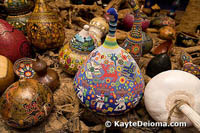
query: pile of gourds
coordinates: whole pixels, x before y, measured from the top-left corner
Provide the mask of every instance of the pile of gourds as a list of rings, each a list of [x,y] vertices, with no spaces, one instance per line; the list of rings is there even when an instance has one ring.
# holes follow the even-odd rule
[[[91,20],[90,25],[85,25],[82,30],[75,35],[70,41],[65,42],[65,33],[64,28],[56,13],[50,9],[44,0],[36,0],[33,12],[31,12],[34,5],[32,1],[10,1],[5,1],[6,9],[10,16],[6,20],[0,20],[0,91],[2,95],[0,99],[0,113],[5,122],[11,127],[20,128],[25,128],[30,127],[45,119],[50,113],[53,107],[53,93],[60,85],[58,73],[52,69],[48,68],[47,63],[39,58],[34,59],[33,47],[39,51],[54,49],[59,49],[59,61],[60,65],[66,73],[75,76],[73,85],[77,95],[83,105],[87,108],[98,114],[111,115],[119,115],[127,112],[138,104],[144,93],[145,104],[146,108],[149,113],[156,121],[171,122],[186,121],[189,127],[191,123],[200,130],[199,104],[197,99],[200,93],[200,88],[199,73],[200,67],[193,64],[189,55],[182,53],[181,58],[183,67],[186,72],[179,70],[171,70],[170,53],[172,45],[172,40],[175,39],[175,32],[174,27],[170,27],[171,22],[166,25],[165,21],[174,21],[166,17],[160,18],[156,18],[150,22],[134,0],[127,1],[132,9],[133,18],[128,20],[125,17],[124,23],[131,21],[131,29],[127,37],[123,43],[118,45],[116,34],[118,15],[117,10],[113,8],[108,9],[104,17],[97,17]],[[151,52],[155,57],[149,62],[146,73],[153,79],[145,86],[144,79],[138,64],[140,64],[140,57],[144,54],[149,53],[153,45],[152,39],[144,32],[149,25],[153,27],[155,25],[160,28],[159,33],[160,38],[167,40]],[[184,36],[190,36],[186,33],[180,33],[177,37],[177,45],[192,46],[196,45],[198,39],[193,36],[192,39],[183,41]],[[176,108],[180,113],[170,114]],[[16,76],[20,78],[18,81]]]

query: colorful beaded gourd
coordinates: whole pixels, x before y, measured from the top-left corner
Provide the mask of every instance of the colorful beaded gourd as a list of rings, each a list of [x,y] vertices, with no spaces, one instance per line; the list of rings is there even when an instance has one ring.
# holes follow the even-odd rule
[[[70,42],[70,43],[65,44],[63,48],[59,51],[59,61],[61,65],[68,74],[75,75],[75,74],[81,66],[86,59],[89,53],[93,50],[94,50],[96,42],[93,40],[89,34],[88,29],[89,31],[89,26],[85,24],[84,29],[74,36]]]
[[[45,0],[37,0],[36,3],[34,10],[29,19],[27,23],[27,34],[29,39],[34,46],[41,49],[44,49],[57,48],[64,44],[63,43],[65,38],[65,34],[63,26],[58,17],[56,13],[52,11],[51,10],[45,2]]]
[[[132,29],[129,33],[127,38],[125,40],[120,46],[129,52],[136,62],[139,63],[139,60],[142,55],[142,31],[141,22],[141,18],[139,18],[139,8],[136,4],[134,0],[133,0],[131,4],[132,8],[133,6],[135,17],[134,15],[134,20],[133,24]]]
[[[192,57],[188,54],[187,53],[182,51],[180,58],[181,64],[183,65],[182,70],[190,73],[196,76],[200,79],[200,66],[198,65],[193,64],[192,61]]]
[[[100,114],[114,115],[118,115],[128,111],[130,109],[135,107],[138,103],[143,94],[144,88],[144,81],[138,65],[128,52],[119,46],[117,43],[115,35],[117,23],[118,15],[114,8],[110,8],[107,12],[107,15],[110,15],[109,32],[103,44],[99,47],[92,51],[88,58],[84,63],[77,73],[74,80],[74,87],[78,97],[85,106],[91,110]]]

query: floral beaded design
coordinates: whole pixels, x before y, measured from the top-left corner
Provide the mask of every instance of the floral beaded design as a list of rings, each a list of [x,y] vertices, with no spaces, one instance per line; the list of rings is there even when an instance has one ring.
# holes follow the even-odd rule
[[[111,49],[107,48],[103,45],[93,51],[90,55],[88,59],[81,68],[80,68],[75,77],[74,84],[75,90],[81,102],[92,110],[98,113],[102,114],[102,113],[110,115],[117,115],[123,113],[132,108],[136,106],[142,96],[144,89],[144,81],[138,66],[134,60],[129,53],[120,47],[119,46]]]

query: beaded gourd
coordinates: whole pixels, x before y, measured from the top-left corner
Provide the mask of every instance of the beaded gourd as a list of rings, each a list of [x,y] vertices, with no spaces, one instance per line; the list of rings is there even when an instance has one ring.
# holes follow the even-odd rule
[[[129,33],[126,39],[125,40],[120,46],[130,53],[131,55],[138,64],[139,62],[139,60],[142,55],[142,30],[140,14],[139,7],[135,2],[134,0],[133,0],[131,4],[129,4],[133,7],[134,13],[134,20],[133,24],[132,29]]]
[[[99,47],[92,51],[88,58],[84,63],[77,73],[74,80],[74,88],[76,92],[78,97],[83,104],[91,110],[100,114],[114,115],[118,115],[128,111],[130,109],[135,107],[139,102],[143,94],[144,88],[144,81],[140,69],[135,61],[127,51],[120,47],[117,42],[115,34],[117,25],[118,16],[117,12],[114,8],[110,8],[107,12],[107,16],[108,16],[110,20],[109,25],[109,32],[103,44]]]
[[[65,44],[61,49],[59,52],[59,61],[64,70],[69,74],[74,75],[78,70],[86,59],[89,53],[93,50],[94,50],[95,46],[95,42],[91,37],[89,34],[88,29],[89,31],[89,26],[85,24],[84,29],[83,29],[72,38],[70,42]]]

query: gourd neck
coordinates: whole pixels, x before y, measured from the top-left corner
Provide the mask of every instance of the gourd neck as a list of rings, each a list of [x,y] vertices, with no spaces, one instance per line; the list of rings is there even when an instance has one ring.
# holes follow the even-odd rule
[[[119,46],[116,40],[116,37],[114,36],[107,35],[105,41],[104,40],[103,46],[110,49],[114,49],[118,47],[119,47]]]
[[[48,6],[45,1],[46,0],[36,0],[35,7],[33,12],[36,13],[46,13],[50,11],[49,7]]]
[[[111,37],[114,37],[115,35],[116,30],[117,26],[117,21],[115,20],[110,20],[109,23],[109,31],[108,35]]]
[[[141,19],[137,17],[134,19],[134,20],[132,28],[129,34],[129,39],[132,40],[136,41],[136,42],[140,41],[138,42],[142,41],[142,32]]]

